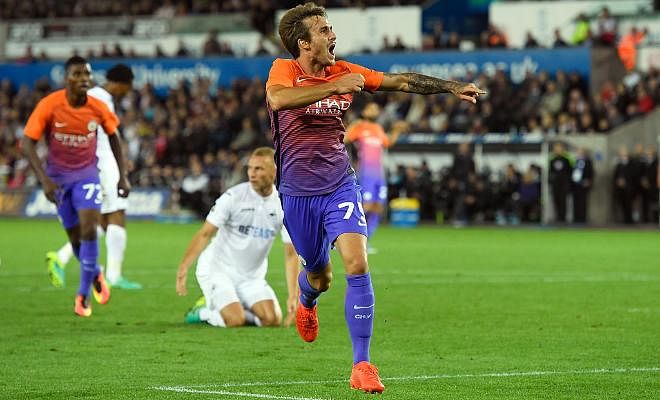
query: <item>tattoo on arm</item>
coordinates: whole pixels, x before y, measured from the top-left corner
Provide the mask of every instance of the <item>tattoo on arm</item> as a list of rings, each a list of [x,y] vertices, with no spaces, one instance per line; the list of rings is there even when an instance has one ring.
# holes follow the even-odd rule
[[[447,93],[454,93],[465,84],[461,82],[445,80],[416,73],[403,73],[399,74],[386,74],[390,76],[394,76],[398,75],[407,78],[407,86],[402,91],[413,93],[424,94]]]

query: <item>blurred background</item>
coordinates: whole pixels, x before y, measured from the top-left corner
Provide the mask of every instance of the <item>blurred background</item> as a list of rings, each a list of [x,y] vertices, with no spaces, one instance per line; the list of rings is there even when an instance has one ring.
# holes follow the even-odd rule
[[[418,96],[399,93],[359,94],[345,117],[346,126],[357,119],[366,103],[373,100],[382,107],[378,120],[387,133],[396,122],[404,120],[410,127],[387,152],[386,163],[390,223],[401,227],[419,224],[553,224],[605,226],[619,223],[658,228],[658,152],[660,133],[660,4],[659,0],[511,1],[471,0],[458,1],[332,0],[316,2],[325,6],[337,36],[337,56],[385,72],[414,71],[447,79],[471,81],[490,92],[475,105],[459,102],[451,96]],[[0,0],[0,216],[55,217],[55,208],[45,199],[19,147],[28,114],[43,96],[63,85],[63,61],[75,54],[90,59],[96,81],[102,85],[106,69],[119,62],[129,65],[135,73],[135,89],[117,105],[134,192],[130,196],[129,217],[179,223],[205,217],[214,199],[227,188],[244,180],[246,156],[255,146],[272,145],[268,113],[265,106],[264,83],[274,57],[287,57],[275,31],[281,13],[301,1],[177,0]]]

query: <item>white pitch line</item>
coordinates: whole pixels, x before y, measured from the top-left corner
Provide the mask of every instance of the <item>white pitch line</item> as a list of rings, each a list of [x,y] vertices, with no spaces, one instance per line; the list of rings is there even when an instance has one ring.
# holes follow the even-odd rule
[[[553,371],[526,371],[498,372],[475,374],[456,374],[452,375],[448,374],[390,377],[382,377],[381,380],[386,381],[426,380],[449,379],[472,378],[488,378],[538,376],[559,375],[607,374],[621,373],[654,372],[660,372],[660,367],[642,367],[640,368],[621,368],[581,370]],[[197,385],[192,385],[183,388],[205,388],[220,387],[224,388],[241,387],[285,386],[322,384],[347,383],[347,379],[336,379],[333,380],[283,381],[261,382],[229,383]],[[154,387],[151,389],[162,390],[167,390],[162,387]]]
[[[168,391],[180,393],[214,394],[223,395],[228,395],[240,397],[260,398],[265,399],[288,400],[331,400],[329,399],[324,399],[304,397],[281,396],[264,394],[240,392],[236,392],[221,390],[201,390],[182,387],[172,387],[164,386],[162,387],[155,387],[151,389],[164,391]]]

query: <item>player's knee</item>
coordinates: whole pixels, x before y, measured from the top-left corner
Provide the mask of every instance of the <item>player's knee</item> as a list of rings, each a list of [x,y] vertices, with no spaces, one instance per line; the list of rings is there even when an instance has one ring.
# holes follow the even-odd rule
[[[261,316],[259,318],[263,327],[272,327],[279,326],[281,322],[281,318],[273,311],[272,312],[268,312]]]
[[[347,274],[351,275],[355,275],[366,274],[369,270],[367,261],[365,257],[354,257],[350,259],[345,261],[345,265]]]
[[[246,318],[244,313],[241,307],[226,307],[219,312],[224,322],[226,327],[235,327],[242,326],[246,324]]]
[[[97,233],[96,226],[97,225],[93,224],[88,225],[90,226],[86,225],[85,226],[81,225],[80,230],[80,236],[81,240],[95,240],[97,237]]]
[[[233,327],[237,327],[245,325],[246,322],[245,315],[241,314],[230,314],[226,315],[222,315],[226,327],[230,328]]]
[[[323,292],[327,291],[330,287],[332,282],[333,276],[332,271],[328,269],[327,269],[322,272],[321,273],[319,277],[319,286],[318,290],[322,292]]]

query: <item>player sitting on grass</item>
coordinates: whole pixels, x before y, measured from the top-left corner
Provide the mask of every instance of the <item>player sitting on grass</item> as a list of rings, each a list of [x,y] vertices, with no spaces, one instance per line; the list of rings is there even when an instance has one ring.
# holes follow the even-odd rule
[[[176,292],[183,297],[187,294],[186,280],[188,270],[197,258],[196,276],[203,295],[185,316],[185,323],[205,322],[213,326],[224,327],[234,327],[248,324],[260,326],[279,326],[282,321],[282,314],[277,297],[265,279],[268,263],[268,256],[276,234],[281,232],[285,248],[285,264],[288,293],[287,306],[287,326],[291,323],[297,302],[296,282],[298,273],[298,262],[297,255],[283,225],[283,212],[274,183],[276,173],[273,148],[262,147],[255,150],[249,159],[247,172],[249,181],[230,188],[217,199],[204,224],[190,242],[178,269],[176,281]]]

